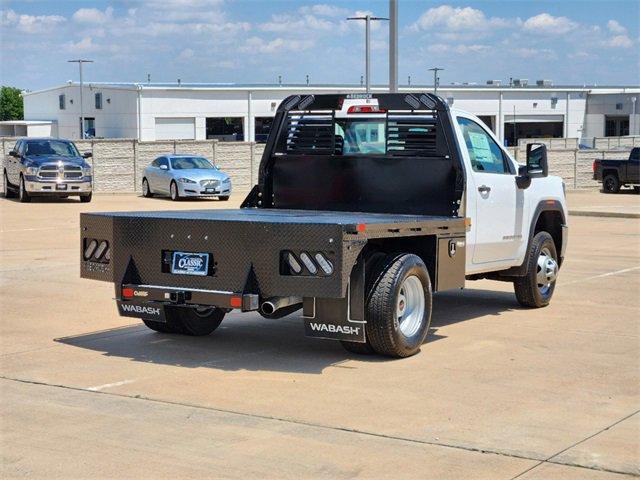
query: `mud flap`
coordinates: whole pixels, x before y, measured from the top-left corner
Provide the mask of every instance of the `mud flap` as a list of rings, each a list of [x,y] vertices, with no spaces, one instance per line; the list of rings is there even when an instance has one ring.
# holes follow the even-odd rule
[[[144,303],[140,302],[123,301],[117,300],[118,311],[121,316],[138,318],[139,319],[150,320],[163,323],[166,323],[166,318],[164,305],[159,303],[145,302]]]
[[[342,298],[318,298],[308,297],[303,299],[303,316],[305,327],[305,333],[308,337],[364,343],[366,339],[365,328],[366,321],[364,317],[364,289],[365,285],[364,268],[364,261],[359,260],[352,272],[347,290],[347,295]]]

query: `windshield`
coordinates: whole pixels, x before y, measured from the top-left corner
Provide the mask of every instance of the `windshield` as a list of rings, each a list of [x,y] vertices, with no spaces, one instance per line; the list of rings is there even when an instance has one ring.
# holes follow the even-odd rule
[[[59,141],[55,140],[44,140],[40,141],[30,141],[26,142],[25,156],[36,156],[53,155],[65,157],[79,157],[80,155],[74,144],[70,142]]]
[[[343,143],[342,154],[384,154],[386,150],[386,137],[385,133],[386,123],[385,117],[380,119],[335,119],[335,126],[336,144]]]
[[[212,169],[216,168],[206,159],[201,157],[180,157],[176,158],[172,158],[171,163],[172,169],[178,170],[191,169]]]

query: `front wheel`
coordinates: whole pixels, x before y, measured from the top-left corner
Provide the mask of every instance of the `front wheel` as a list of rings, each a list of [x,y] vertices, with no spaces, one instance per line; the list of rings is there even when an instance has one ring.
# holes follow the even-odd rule
[[[432,302],[432,295],[430,279],[426,266],[420,257],[412,254],[398,254],[387,256],[378,266],[374,279],[367,296],[366,315],[366,333],[372,349],[379,354],[400,358],[416,354],[427,336],[431,320]]]
[[[179,194],[177,185],[175,181],[172,181],[170,185],[170,196],[173,201],[177,201],[181,199]]]
[[[80,201],[83,203],[87,203],[91,202],[92,198],[92,193],[88,193],[90,194],[80,196]]]
[[[31,201],[31,198],[29,194],[26,190],[25,181],[24,182],[24,177],[20,177],[19,191],[18,195],[20,203],[27,203]]]
[[[220,196],[217,198],[221,201],[228,201],[230,197],[231,196],[225,195],[227,196]]]
[[[559,268],[556,249],[554,241],[550,234],[543,231],[536,234],[532,240],[527,259],[527,268],[525,276],[518,278],[514,283],[514,289],[517,300],[522,306],[532,308],[540,308],[548,305],[553,295]]]
[[[5,198],[11,198],[15,196],[15,195],[14,191],[10,188],[8,179],[6,171],[3,174],[3,183],[4,185],[3,194]]]
[[[603,191],[606,193],[618,193],[620,189],[620,184],[619,180],[617,176],[613,174],[609,174],[604,177],[603,182]]]

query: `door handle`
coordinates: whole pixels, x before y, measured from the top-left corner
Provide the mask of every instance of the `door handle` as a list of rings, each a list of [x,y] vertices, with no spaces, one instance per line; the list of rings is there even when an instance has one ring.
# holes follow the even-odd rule
[[[481,193],[488,193],[492,190],[491,189],[490,187],[485,185],[480,185],[482,186],[478,187],[478,191]]]

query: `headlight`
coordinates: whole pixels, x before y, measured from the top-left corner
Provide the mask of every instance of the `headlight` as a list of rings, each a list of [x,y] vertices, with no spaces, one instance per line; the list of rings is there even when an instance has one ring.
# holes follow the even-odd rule
[[[187,178],[179,178],[178,181],[182,183],[186,183],[193,184],[197,183],[197,182]]]
[[[227,178],[223,180],[222,183],[231,183],[231,179],[229,178]]]
[[[27,167],[26,170],[26,174],[29,175],[37,175],[38,171],[38,167]]]
[[[86,176],[90,176],[92,173],[92,169],[89,165],[89,167],[84,167],[83,170],[83,175]]]

